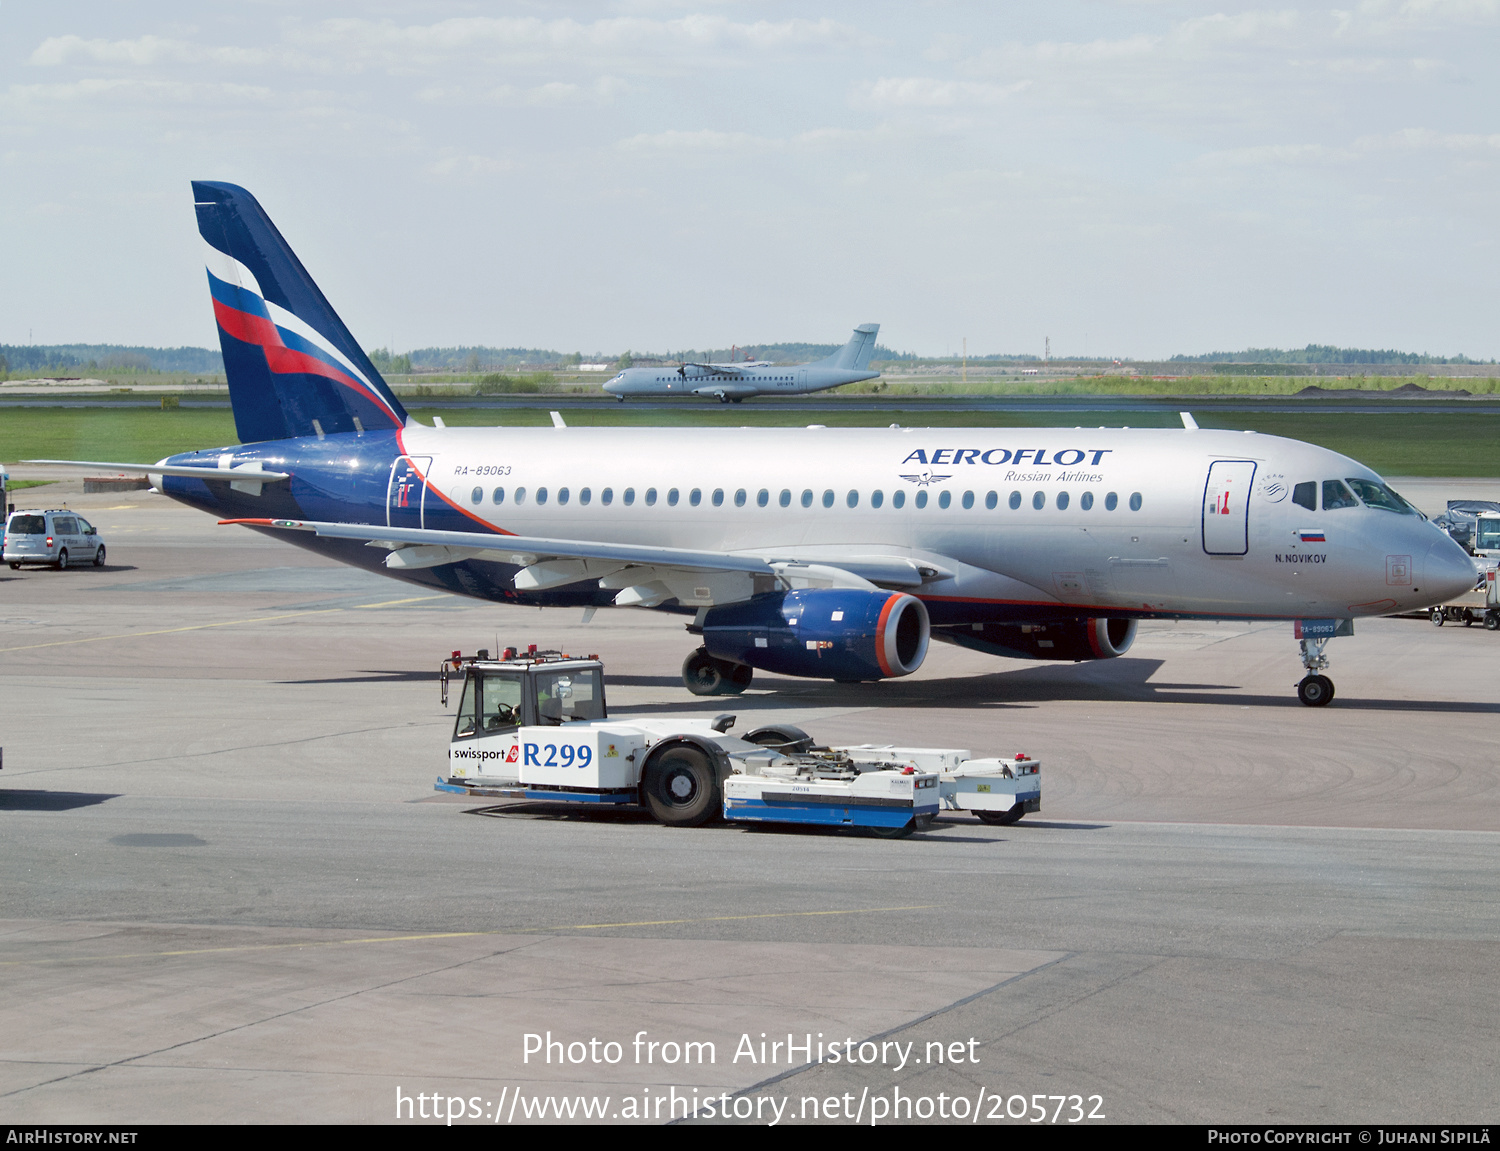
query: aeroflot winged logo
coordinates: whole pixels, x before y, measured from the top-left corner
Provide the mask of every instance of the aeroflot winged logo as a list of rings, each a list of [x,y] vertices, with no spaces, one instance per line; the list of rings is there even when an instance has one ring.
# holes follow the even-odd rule
[[[937,475],[925,470],[917,474],[902,474],[900,478],[924,487],[934,483],[938,483],[952,478],[950,474]]]

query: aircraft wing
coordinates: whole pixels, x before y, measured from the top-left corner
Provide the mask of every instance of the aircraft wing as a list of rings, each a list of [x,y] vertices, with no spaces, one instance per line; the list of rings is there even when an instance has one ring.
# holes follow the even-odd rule
[[[739,378],[743,376],[742,367],[747,365],[729,365],[706,363],[686,362],[682,366],[699,368],[720,374]]]
[[[282,519],[236,519],[220,523],[314,533],[322,537],[364,541],[369,546],[387,548],[386,567],[413,570],[480,557],[519,566],[514,585],[523,592],[596,579],[602,588],[619,590],[618,605],[654,606],[671,598],[693,605],[739,602],[755,594],[795,586],[917,587],[927,580],[953,574],[930,563],[893,555],[868,554],[828,555],[826,547],[804,556],[796,546],[730,552],[468,532]]]

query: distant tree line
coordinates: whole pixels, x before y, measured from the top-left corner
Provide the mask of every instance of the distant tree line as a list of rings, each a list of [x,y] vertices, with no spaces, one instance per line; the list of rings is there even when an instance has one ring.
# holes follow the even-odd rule
[[[223,372],[222,355],[216,350],[193,347],[164,348],[144,346],[70,344],[66,345],[0,345],[0,355],[8,365],[4,370],[12,374],[77,374],[86,370],[120,370],[219,374]]]
[[[1450,357],[1410,353],[1393,350],[1373,350],[1310,344],[1304,348],[1291,350],[1252,348],[1237,352],[1220,352],[1198,355],[1174,355],[1169,362],[1292,364],[1316,364],[1375,365],[1390,364],[1403,365],[1492,363],[1496,361],[1473,360],[1461,354]]]

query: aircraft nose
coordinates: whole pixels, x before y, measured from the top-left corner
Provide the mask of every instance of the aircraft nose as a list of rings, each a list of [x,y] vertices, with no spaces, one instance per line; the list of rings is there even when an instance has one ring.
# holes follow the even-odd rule
[[[1472,558],[1451,538],[1433,541],[1424,560],[1422,588],[1424,600],[1434,603],[1445,602],[1473,589],[1477,576],[1477,569]]]

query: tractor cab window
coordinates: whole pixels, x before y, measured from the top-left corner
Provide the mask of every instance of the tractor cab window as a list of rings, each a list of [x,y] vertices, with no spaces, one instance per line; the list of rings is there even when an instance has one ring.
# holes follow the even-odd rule
[[[1317,491],[1317,484],[1314,480],[1295,484],[1292,494],[1292,502],[1310,511],[1316,511]]]
[[[1335,479],[1323,481],[1323,507],[1325,511],[1359,506],[1359,502],[1356,498],[1342,482]]]
[[[606,719],[601,674],[598,669],[570,669],[536,674],[538,723],[557,725],[569,722]]]
[[[1500,549],[1500,518],[1493,518],[1479,517],[1477,521],[1473,547],[1477,550],[1491,550]]]
[[[484,673],[472,672],[466,679],[458,712],[455,737],[490,734],[519,726],[522,721],[521,708],[523,685],[523,676],[513,673]]]
[[[512,673],[487,673],[482,678],[481,706],[479,710],[482,731],[488,733],[518,727],[522,721],[522,676]]]

